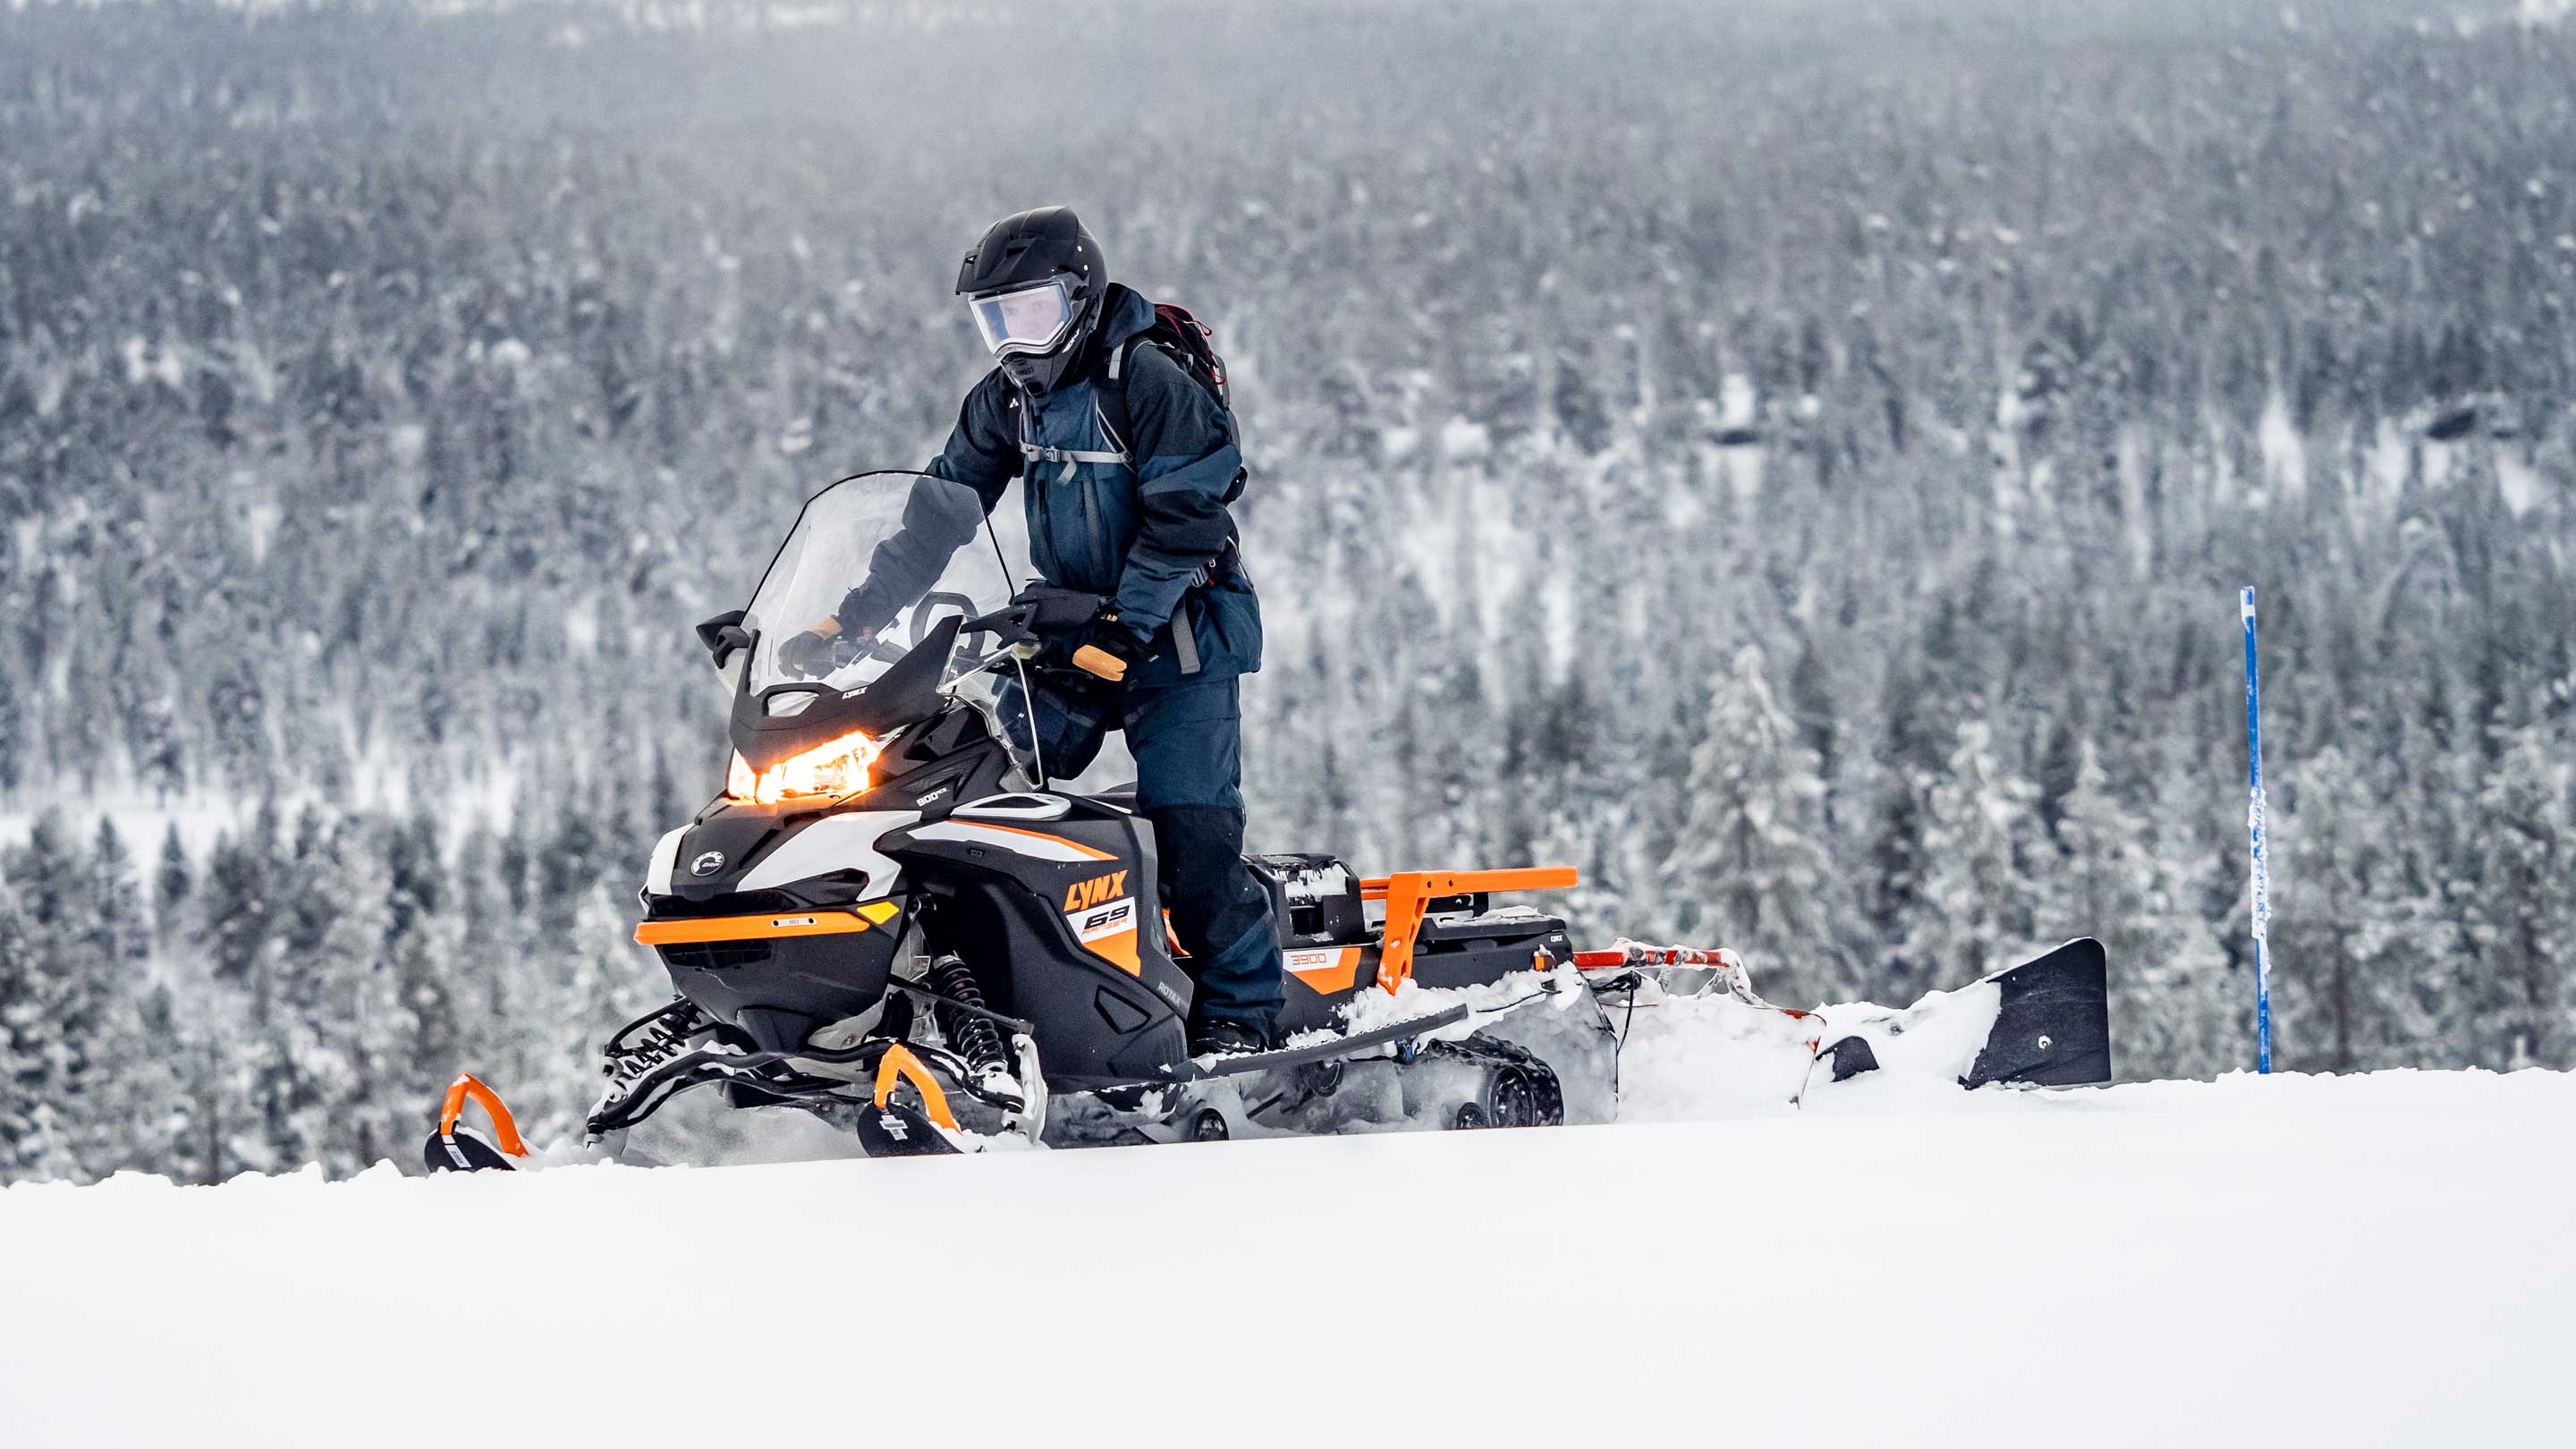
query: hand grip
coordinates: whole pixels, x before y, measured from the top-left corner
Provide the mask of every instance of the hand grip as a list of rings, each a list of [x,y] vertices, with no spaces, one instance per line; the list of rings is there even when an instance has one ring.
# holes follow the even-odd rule
[[[1076,667],[1110,682],[1122,682],[1128,666],[1126,662],[1115,655],[1096,646],[1086,644],[1075,651],[1071,661]]]

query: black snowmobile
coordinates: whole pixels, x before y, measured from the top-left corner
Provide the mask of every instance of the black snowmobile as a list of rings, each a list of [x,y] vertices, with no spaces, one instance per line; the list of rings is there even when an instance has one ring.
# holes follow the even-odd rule
[[[1155,834],[1128,789],[1076,794],[1051,782],[1029,711],[1061,684],[1039,660],[1042,637],[1092,617],[1097,597],[1038,586],[1013,591],[1000,546],[965,487],[902,471],[846,477],[809,499],[745,610],[699,627],[733,693],[727,787],[651,855],[635,939],[655,949],[678,995],[610,1038],[588,1139],[609,1149],[678,1092],[714,1084],[737,1106],[795,1105],[855,1132],[870,1155],[942,1153],[1016,1142],[1068,1147],[1406,1126],[1534,1126],[1613,1117],[1617,1041],[1601,1003],[1648,990],[1720,987],[1767,1012],[1730,955],[1632,946],[1578,954],[1561,919],[1490,897],[1574,885],[1571,869],[1411,872],[1365,881],[1329,855],[1250,857],[1271,892],[1287,976],[1282,1049],[1192,1060],[1184,1043],[1191,987],[1156,897]],[[2088,1082],[2110,1076],[2101,951],[2088,940],[1993,978],[1997,1018],[1962,1081]],[[927,535],[952,548],[941,582],[873,639],[845,642],[820,678],[787,667],[780,647],[807,622],[827,615],[886,547],[919,548]],[[504,1167],[525,1151],[496,1095],[460,1077],[426,1149],[431,1169]],[[1872,1049],[1907,1029],[1899,1012],[1805,1048],[1838,1079],[1877,1065]],[[458,1126],[468,1099],[495,1117],[499,1145]]]

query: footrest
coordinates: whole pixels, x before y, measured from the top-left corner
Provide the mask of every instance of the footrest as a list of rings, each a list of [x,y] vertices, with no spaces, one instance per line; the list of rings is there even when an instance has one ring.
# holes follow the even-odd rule
[[[1204,1080],[1309,1064],[1348,1055],[1356,1051],[1422,1035],[1462,1022],[1471,1014],[1463,1003],[1423,1017],[1302,1047],[1220,1057],[1203,1066],[1194,1061],[1179,1080]]]

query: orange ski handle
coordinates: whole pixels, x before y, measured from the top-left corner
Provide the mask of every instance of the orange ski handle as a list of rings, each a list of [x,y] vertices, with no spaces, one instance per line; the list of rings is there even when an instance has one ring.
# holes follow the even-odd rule
[[[889,1047],[879,1062],[873,1084],[873,1104],[882,1110],[888,1103],[898,1082],[909,1082],[921,1097],[925,1114],[934,1124],[951,1131],[960,1130],[943,1091],[930,1071],[913,1052],[898,1044]]]
[[[1074,652],[1071,662],[1077,667],[1095,676],[1111,682],[1122,682],[1128,667],[1126,661],[1111,653],[1094,645],[1085,644]]]
[[[506,1155],[523,1157],[528,1155],[528,1150],[516,1127],[514,1117],[496,1092],[470,1074],[460,1074],[447,1089],[439,1121],[440,1137],[451,1137],[469,1098],[483,1107],[495,1130],[496,1144]]]

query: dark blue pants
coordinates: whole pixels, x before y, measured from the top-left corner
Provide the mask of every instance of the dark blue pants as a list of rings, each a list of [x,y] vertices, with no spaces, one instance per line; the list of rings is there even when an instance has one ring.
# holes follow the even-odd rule
[[[1138,769],[1138,806],[1155,828],[1161,895],[1187,959],[1181,963],[1194,980],[1193,1023],[1231,1019],[1271,1037],[1282,1002],[1283,970],[1267,891],[1244,864],[1238,679],[1228,676],[1187,680],[1177,685],[1062,696],[1041,685],[1040,734],[1048,774],[1068,779],[1090,766],[1111,728],[1123,728]]]

